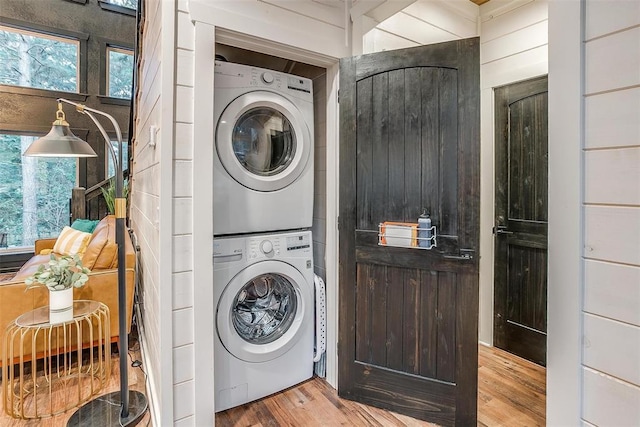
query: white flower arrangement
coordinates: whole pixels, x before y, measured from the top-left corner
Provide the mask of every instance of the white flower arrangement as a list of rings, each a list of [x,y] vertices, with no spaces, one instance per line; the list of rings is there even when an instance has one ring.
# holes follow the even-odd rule
[[[28,289],[39,286],[45,286],[51,291],[60,291],[74,287],[78,288],[83,286],[88,280],[88,275],[91,271],[87,268],[83,266],[79,255],[68,256],[68,255],[57,257],[52,253],[49,262],[40,266],[36,272],[24,281]]]

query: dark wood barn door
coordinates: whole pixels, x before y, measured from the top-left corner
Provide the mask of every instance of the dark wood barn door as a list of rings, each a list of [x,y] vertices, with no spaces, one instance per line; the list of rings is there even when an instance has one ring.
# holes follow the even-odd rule
[[[340,241],[339,396],[444,425],[475,425],[477,414],[477,354],[479,195],[479,40],[476,38],[342,59],[340,71]],[[438,233],[437,247],[429,250],[378,245],[378,224],[385,221],[415,222],[424,209],[428,210]]]
[[[546,362],[547,280],[547,210],[548,136],[547,132],[548,110],[547,78],[544,77],[495,89],[496,152],[495,179],[495,209],[494,328],[494,345],[544,366]]]

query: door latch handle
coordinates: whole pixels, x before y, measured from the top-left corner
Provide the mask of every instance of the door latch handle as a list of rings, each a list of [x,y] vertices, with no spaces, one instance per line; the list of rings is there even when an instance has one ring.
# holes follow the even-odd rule
[[[494,235],[510,235],[515,233],[511,231],[508,231],[506,226],[496,226],[495,228],[494,226],[492,231]]]
[[[443,258],[447,259],[458,260],[471,260],[474,258],[475,250],[471,249],[460,249],[458,254],[443,254]]]

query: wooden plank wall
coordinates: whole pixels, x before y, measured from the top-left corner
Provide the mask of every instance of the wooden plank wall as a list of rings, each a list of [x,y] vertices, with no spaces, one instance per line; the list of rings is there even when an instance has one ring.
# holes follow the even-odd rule
[[[612,3],[588,0],[586,4],[586,72],[584,148],[584,275],[585,279],[583,316],[584,334],[583,363],[583,421],[595,425],[638,425],[640,421],[640,121],[640,2],[631,1]]]
[[[132,150],[133,163],[132,168],[130,221],[139,246],[140,306],[141,317],[138,322],[143,347],[144,363],[148,376],[148,395],[152,416],[156,423],[172,418],[171,394],[163,390],[166,383],[171,380],[170,338],[171,330],[170,319],[163,313],[162,302],[168,297],[162,294],[162,285],[167,263],[162,258],[170,248],[163,236],[170,228],[162,232],[159,227],[162,197],[167,191],[165,184],[161,178],[161,146],[170,149],[172,126],[160,126],[167,112],[162,110],[164,103],[172,104],[172,96],[163,89],[163,74],[168,66],[173,66],[162,49],[168,33],[165,27],[167,16],[175,13],[169,3],[156,0],[147,0],[145,4],[143,32],[140,44],[142,49],[139,61],[137,99],[137,108],[135,114],[135,138]],[[151,126],[158,126],[155,136],[158,142],[156,148],[151,145]]]
[[[454,2],[442,0],[418,0],[398,13],[380,22],[376,20],[376,16],[374,12],[370,23],[373,28],[363,36],[363,53],[369,53],[448,41],[478,36],[476,20],[479,7],[469,2]]]

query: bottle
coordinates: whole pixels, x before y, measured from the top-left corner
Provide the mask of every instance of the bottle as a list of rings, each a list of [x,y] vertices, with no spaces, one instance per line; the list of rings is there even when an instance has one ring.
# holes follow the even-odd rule
[[[422,214],[418,218],[418,246],[424,248],[431,248],[432,244],[431,237],[432,237],[431,224],[431,219],[425,209]]]

